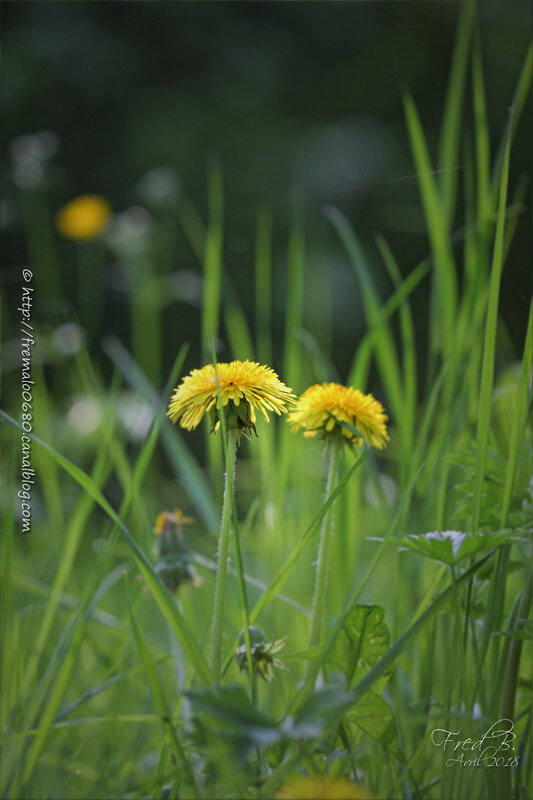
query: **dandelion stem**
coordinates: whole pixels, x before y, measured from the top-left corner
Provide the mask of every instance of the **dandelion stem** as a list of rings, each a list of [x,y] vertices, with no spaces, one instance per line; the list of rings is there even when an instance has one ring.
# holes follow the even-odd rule
[[[218,560],[215,584],[214,608],[212,638],[211,665],[214,679],[219,680],[221,675],[222,655],[222,646],[225,598],[231,526],[232,508],[232,501],[234,489],[236,456],[238,430],[231,428],[228,432],[228,440],[224,494],[218,553]]]
[[[314,597],[313,602],[312,621],[310,639],[310,648],[320,644],[326,603],[329,560],[330,539],[334,505],[333,503],[324,517],[321,528]],[[330,452],[330,458],[325,494],[326,500],[334,490],[336,480],[339,446],[333,443]]]

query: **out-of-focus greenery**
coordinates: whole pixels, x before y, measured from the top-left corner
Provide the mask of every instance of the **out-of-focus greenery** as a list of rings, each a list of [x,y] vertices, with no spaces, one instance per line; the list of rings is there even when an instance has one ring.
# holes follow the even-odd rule
[[[299,3],[19,3],[5,4],[3,23],[3,137],[6,144],[21,134],[51,129],[59,138],[59,148],[43,180],[50,214],[76,195],[92,191],[107,197],[117,211],[147,202],[138,185],[154,167],[170,167],[178,174],[183,217],[190,218],[184,192],[205,220],[207,213],[206,159],[216,158],[223,172],[225,201],[224,268],[250,322],[253,316],[253,293],[250,287],[257,206],[268,205],[274,214],[274,331],[278,348],[283,327],[286,280],[286,241],[292,188],[306,194],[307,241],[304,320],[326,349],[332,341],[339,374],[347,374],[353,348],[364,329],[364,317],[349,267],[322,215],[323,205],[333,202],[349,216],[365,244],[378,231],[386,235],[404,273],[429,251],[424,221],[404,124],[401,92],[408,88],[416,99],[434,156],[437,145],[459,4]],[[506,116],[529,35],[529,3],[485,2],[478,9],[484,75],[490,89],[486,97],[490,142],[494,147]],[[525,223],[519,229],[502,288],[504,314],[515,348],[520,340],[527,306],[517,293],[528,237]],[[26,253],[19,190],[12,182],[12,162],[3,166],[4,235],[6,256]],[[171,268],[197,272],[197,260],[172,210],[149,208],[160,231],[157,241],[172,239]],[[127,315],[113,258],[108,257],[102,314],[105,331],[125,335]],[[166,308],[164,323],[167,336],[162,358],[167,367],[173,358],[176,338],[184,338],[195,317],[187,301]],[[511,172],[523,171],[530,152],[531,110],[526,106],[526,118],[518,131]],[[472,163],[472,103],[467,100],[458,163]],[[63,241],[58,257],[65,288],[72,288],[75,254]],[[427,293],[422,286],[416,323],[422,338],[427,321]],[[388,280],[379,259],[372,261],[377,280],[383,285]],[[324,302],[334,309],[329,326],[323,313]],[[188,364],[197,363],[199,355],[193,343]],[[17,280],[16,268],[7,279]]]

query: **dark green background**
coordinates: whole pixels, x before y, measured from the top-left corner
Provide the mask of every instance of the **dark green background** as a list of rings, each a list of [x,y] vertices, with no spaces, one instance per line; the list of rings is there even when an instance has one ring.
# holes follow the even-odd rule
[[[326,348],[331,344],[323,311],[326,302],[332,315],[332,357],[343,379],[364,326],[357,286],[347,259],[321,212],[331,202],[345,212],[368,249],[385,296],[391,290],[371,245],[374,232],[384,233],[406,275],[429,250],[403,115],[401,91],[408,88],[415,98],[435,158],[460,3],[391,3],[95,2],[89,3],[19,2],[3,4],[2,128],[6,144],[20,134],[52,129],[62,144],[48,174],[46,188],[52,212],[78,193],[95,192],[107,196],[117,211],[139,202],[135,186],[147,171],[162,164],[172,166],[201,214],[206,214],[206,162],[214,154],[225,173],[225,269],[251,322],[253,318],[253,244],[257,206],[271,205],[274,215],[275,335],[282,339],[286,282],[286,245],[291,193],[296,186],[306,195],[307,257],[306,326]],[[478,3],[478,15],[493,152],[501,136],[531,32],[531,5],[520,1]],[[529,294],[529,214],[523,214],[501,287],[504,316],[515,349],[522,342]],[[26,253],[19,192],[11,179],[12,164],[5,160],[2,179],[5,213],[4,277],[8,286],[19,281],[20,256]],[[198,361],[199,313],[185,303],[177,303],[166,312],[173,318],[162,363],[169,366],[181,338],[192,340],[190,366]],[[101,328],[91,344],[97,356],[101,335],[115,333],[128,343],[127,306],[114,290],[112,255],[107,256],[108,279]],[[520,124],[513,155],[512,178],[531,171],[531,107]],[[199,266],[177,223],[177,230],[173,268],[199,271]],[[422,352],[427,318],[426,290],[422,286],[414,295]],[[73,246],[58,237],[59,256],[65,276],[71,269]],[[319,271],[326,271],[332,296],[326,299],[312,286]],[[467,88],[462,161],[470,138],[471,99]]]

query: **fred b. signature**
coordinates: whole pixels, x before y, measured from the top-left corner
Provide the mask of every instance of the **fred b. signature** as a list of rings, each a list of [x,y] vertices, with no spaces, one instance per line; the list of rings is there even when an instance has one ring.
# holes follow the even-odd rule
[[[492,724],[477,740],[469,737],[463,738],[459,730],[453,731],[440,728],[434,729],[431,734],[431,741],[436,747],[441,748],[448,755],[444,764],[448,767],[454,766],[487,767],[517,767],[519,762],[519,756],[515,754],[515,744],[516,737],[513,720],[503,718]]]

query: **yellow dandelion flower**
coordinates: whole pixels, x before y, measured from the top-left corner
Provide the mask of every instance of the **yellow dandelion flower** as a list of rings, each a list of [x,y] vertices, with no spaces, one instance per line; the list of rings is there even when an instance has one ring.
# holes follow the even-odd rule
[[[170,402],[167,414],[173,422],[179,422],[181,427],[191,430],[197,427],[206,411],[211,416],[211,432],[218,430],[220,423],[218,411],[216,375],[218,375],[222,405],[227,408],[227,428],[252,429],[255,433],[256,409],[268,423],[268,411],[274,412],[279,415],[286,412],[286,405],[295,405],[296,399],[291,389],[281,382],[276,374],[271,368],[246,360],[218,364],[215,370],[214,364],[209,364],[200,369],[193,369],[175,390]]]
[[[111,217],[112,210],[108,201],[97,195],[87,194],[78,197],[59,210],[55,219],[57,229],[64,237],[77,240],[89,240],[98,237],[108,225]]]
[[[290,412],[289,419],[294,431],[304,429],[304,436],[325,438],[336,435],[341,432],[349,444],[362,444],[362,439],[336,421],[345,422],[356,428],[365,438],[371,446],[381,449],[385,447],[389,438],[386,428],[387,416],[382,405],[370,394],[366,395],[358,390],[335,383],[324,383],[311,386],[299,398],[295,409]]]
[[[372,796],[368,792],[349,780],[341,778],[332,778],[320,775],[310,777],[299,776],[292,779],[278,789],[275,800],[371,800]]]
[[[166,511],[160,512],[157,517],[154,529],[154,534],[159,537],[167,527],[179,527],[186,524],[191,524],[194,520],[190,517],[186,517],[180,509],[174,509],[174,512]]]

